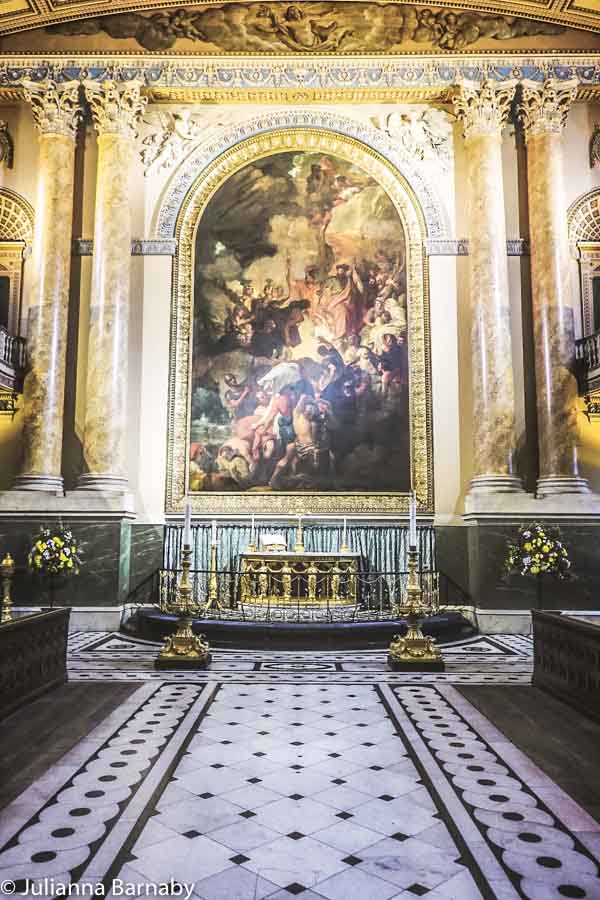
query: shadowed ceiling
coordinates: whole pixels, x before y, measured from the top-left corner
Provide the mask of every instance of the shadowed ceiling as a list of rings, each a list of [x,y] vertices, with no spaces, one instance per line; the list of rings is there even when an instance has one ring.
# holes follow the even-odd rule
[[[176,9],[183,5],[182,0],[159,4],[154,0],[130,0],[126,3],[119,0],[0,0],[0,33],[8,34],[42,26],[136,10]],[[484,3],[465,0],[459,3],[436,0],[436,7],[460,8],[464,10],[471,10],[507,16],[516,16],[574,27],[600,33],[600,0],[523,0],[519,2],[512,0],[488,0]],[[212,4],[186,2],[187,9],[195,5],[206,7]],[[413,5],[425,7],[431,4],[422,3]],[[326,5],[332,7],[336,4],[334,0]],[[250,5],[237,2],[238,6]]]

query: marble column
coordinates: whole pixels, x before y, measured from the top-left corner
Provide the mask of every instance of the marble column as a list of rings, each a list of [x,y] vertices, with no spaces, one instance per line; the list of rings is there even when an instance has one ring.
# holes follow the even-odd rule
[[[65,372],[73,207],[75,138],[80,113],[78,81],[59,82],[24,82],[25,97],[31,106],[39,138],[38,187],[33,243],[33,284],[29,300],[27,335],[29,366],[24,385],[24,459],[21,474],[17,477],[14,487],[20,489],[60,492],[64,489],[61,468]]]
[[[119,493],[127,491],[126,436],[129,301],[131,257],[131,207],[130,184],[137,124],[147,101],[140,95],[141,81],[131,81],[119,84],[113,81],[89,82],[84,85],[98,137],[98,151],[91,306],[88,345],[88,362],[83,450],[87,471],[78,479],[78,488]]]
[[[469,493],[500,493],[523,491],[521,480],[514,473],[516,435],[506,235],[502,163],[502,134],[515,92],[516,82],[462,82],[453,92],[453,106],[463,126],[468,167],[467,196],[469,231],[471,342],[473,381],[473,475]]]
[[[577,83],[550,80],[543,83],[523,81],[518,114],[524,128],[526,141],[530,231],[533,316],[539,447],[539,476],[537,490],[539,496],[554,494],[588,494],[590,490],[586,480],[579,476],[577,461],[577,403],[578,389],[575,374],[575,336],[570,274],[564,174],[563,133],[570,106],[576,95]]]

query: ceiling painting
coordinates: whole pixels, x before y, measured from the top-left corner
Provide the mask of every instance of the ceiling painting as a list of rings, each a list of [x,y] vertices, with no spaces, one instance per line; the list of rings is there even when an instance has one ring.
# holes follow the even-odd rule
[[[0,49],[14,52],[47,50],[56,52],[137,51],[213,54],[365,54],[446,53],[535,49],[570,50],[594,50],[600,45],[600,36],[592,32],[574,29],[556,17],[533,18],[504,13],[482,12],[469,7],[453,9],[442,5],[430,6],[414,3],[377,3],[352,0],[281,2],[266,2],[198,4],[147,11],[113,12],[117,4],[112,4],[111,14],[81,17],[82,3],[76,4],[78,16],[1,38]],[[73,4],[61,3],[62,19]],[[104,4],[88,4],[90,12]],[[593,23],[600,31],[600,14]]]

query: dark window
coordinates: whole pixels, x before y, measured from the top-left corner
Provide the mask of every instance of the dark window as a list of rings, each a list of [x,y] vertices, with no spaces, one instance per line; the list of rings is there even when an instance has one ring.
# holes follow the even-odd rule
[[[10,278],[6,276],[0,276],[0,325],[8,330],[9,316],[10,279]],[[595,303],[596,293],[594,289],[594,309],[596,308]]]

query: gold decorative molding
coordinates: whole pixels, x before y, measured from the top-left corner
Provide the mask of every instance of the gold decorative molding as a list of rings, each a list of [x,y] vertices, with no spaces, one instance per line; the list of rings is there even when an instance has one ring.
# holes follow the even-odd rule
[[[120,83],[113,80],[106,80],[98,83],[87,79],[84,84],[86,98],[90,106],[95,128],[99,135],[108,134],[114,134],[133,139],[137,136],[137,126],[147,102],[147,98],[141,95],[142,81],[136,80]]]
[[[513,80],[499,83],[487,79],[482,83],[463,81],[458,84],[452,95],[452,102],[456,115],[462,122],[465,139],[485,134],[499,136],[507,120],[516,89],[517,81]]]
[[[521,95],[518,106],[518,114],[525,131],[526,139],[536,135],[562,132],[566,124],[569,110],[577,95],[578,83],[576,79],[561,82],[555,79],[547,79],[542,84],[527,79],[521,82]]]
[[[433,468],[428,264],[424,243],[426,235],[425,221],[415,195],[400,172],[368,145],[340,133],[308,128],[281,128],[247,138],[224,152],[201,171],[185,197],[178,216],[176,230],[179,246],[173,272],[172,297],[166,513],[179,513],[189,499],[195,512],[206,515],[218,508],[221,513],[310,514],[395,514],[408,509],[408,494],[346,493],[337,492],[313,493],[261,492],[188,494],[189,423],[190,409],[190,371],[194,291],[194,249],[196,232],[205,208],[219,186],[246,164],[279,152],[300,151],[328,153],[358,165],[385,189],[397,210],[405,230],[407,253],[408,326],[411,378],[410,393],[411,464],[413,481],[421,512],[433,512]]]
[[[449,98],[449,89],[443,86],[422,88],[416,86],[411,88],[314,88],[294,89],[282,87],[278,88],[248,88],[214,89],[150,87],[147,94],[150,102],[169,104],[179,103],[194,104],[241,103],[248,104],[278,104],[299,105],[333,103],[344,103],[349,104],[447,102]]]
[[[43,134],[59,134],[74,139],[76,135],[77,127],[81,114],[81,109],[79,99],[80,82],[75,80],[60,83],[47,79],[43,81],[24,80],[23,85],[24,96],[31,107],[36,128]]]

